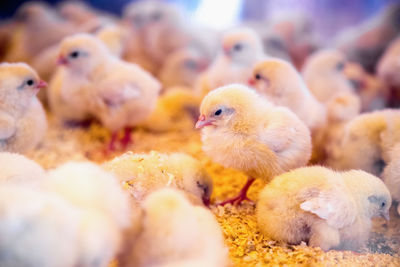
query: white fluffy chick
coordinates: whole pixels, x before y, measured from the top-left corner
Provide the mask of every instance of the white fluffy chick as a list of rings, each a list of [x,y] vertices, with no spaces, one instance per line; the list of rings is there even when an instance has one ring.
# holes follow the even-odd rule
[[[378,176],[380,175],[387,162],[385,155],[389,148],[400,141],[399,128],[400,130],[400,114],[398,110],[385,109],[385,110],[372,112],[359,115],[347,123],[344,129],[342,139],[337,149],[338,153],[333,157],[328,159],[327,165],[339,170],[360,169],[371,173]]]
[[[57,195],[39,191],[35,189],[15,184],[0,185],[0,249],[1,253],[0,260],[0,265],[5,267],[24,266],[61,267],[84,266],[90,265],[80,265],[79,257],[81,252],[79,250],[80,214],[75,208]]]
[[[348,172],[339,173],[323,167],[316,166],[296,169],[274,178],[260,193],[256,214],[258,223],[262,232],[270,238],[297,245],[303,241],[308,242],[309,246],[320,247],[326,251],[330,249],[349,249],[356,250],[366,243],[371,227],[371,218],[381,216],[388,220],[391,203],[390,193],[384,184],[379,178],[365,172],[353,170]]]
[[[251,69],[254,63],[266,57],[263,51],[262,41],[256,32],[252,29],[243,27],[230,30],[223,34],[221,42],[221,49],[218,56],[204,74],[198,79],[197,90],[203,95],[219,87],[233,83],[241,83],[245,84],[251,75]]]
[[[307,87],[320,102],[327,102],[337,93],[342,92],[346,92],[350,93],[353,92],[353,88],[348,78],[343,73],[346,63],[346,58],[344,54],[336,50],[324,49],[326,50],[321,50],[311,55],[306,61],[303,67],[302,74]]]
[[[35,148],[43,139],[47,129],[47,124],[46,115],[44,110],[36,95],[40,89],[46,86],[45,82],[41,80],[33,69],[24,63],[1,63],[0,68],[0,151],[16,152],[23,153]]]
[[[382,179],[386,185],[390,192],[392,197],[397,203],[397,211],[400,216],[400,159],[400,145],[398,144],[392,148],[389,153],[390,153],[390,159],[388,164],[385,168],[382,174]]]
[[[192,196],[191,199],[197,203],[203,202],[205,205],[209,205],[213,187],[212,180],[199,161],[189,155],[181,153],[164,154],[153,151],[148,154],[135,154],[128,152],[103,164],[104,168],[114,174],[126,187],[134,198],[138,201],[142,201],[149,194],[161,188],[168,187],[180,189]]]
[[[290,109],[309,127],[313,135],[326,124],[326,111],[324,105],[317,100],[307,87],[304,81],[293,65],[283,60],[277,59],[269,59],[260,62],[255,65],[252,72],[252,79],[249,80],[249,83],[254,86],[256,90],[265,96],[272,102],[277,105],[288,107]]]
[[[60,196],[83,213],[82,232],[80,238],[83,266],[89,266],[94,263],[97,266],[106,266],[109,262],[121,249],[123,238],[123,231],[129,228],[133,216],[129,199],[129,195],[124,191],[116,178],[111,173],[107,172],[100,167],[92,163],[80,162],[71,162],[60,166],[48,173],[49,177],[45,183],[44,188],[48,191],[56,194]]]
[[[24,184],[32,183],[36,184],[42,182],[46,175],[45,171],[40,165],[24,156],[19,154],[6,152],[0,152],[0,165],[2,166],[0,172],[0,182]],[[23,166],[23,168],[20,167]]]
[[[139,67],[138,65],[125,62],[112,55],[101,41],[96,37],[86,34],[78,34],[67,38],[62,42],[60,50],[60,58],[68,72],[76,74],[82,79],[86,80],[90,89],[79,90],[82,95],[84,90],[89,93],[85,102],[85,95],[74,99],[76,101],[82,100],[85,108],[89,108],[92,115],[99,119],[102,124],[113,133],[110,145],[110,150],[114,149],[118,132],[125,128],[125,135],[121,142],[124,147],[130,142],[130,128],[144,121],[151,113],[155,107],[161,85],[152,75]]]
[[[261,178],[265,183],[277,175],[288,170],[306,165],[310,157],[311,151],[311,141],[310,132],[306,125],[292,112],[288,108],[275,106],[253,90],[243,85],[235,84],[218,88],[211,92],[203,99],[200,109],[201,114],[195,128],[202,128],[202,136],[203,150],[215,161],[227,167],[235,168],[244,172],[249,176],[246,184],[238,196],[220,204],[233,203],[239,203],[247,198],[246,194],[248,189],[256,178]]]
[[[199,115],[198,110],[202,99],[190,89],[178,87],[173,87],[159,97],[156,107],[152,113],[145,122],[139,125],[148,130],[160,132],[167,131],[189,131],[193,130],[193,125],[196,121]]]
[[[202,72],[206,69],[208,65],[208,61],[199,51],[188,48],[184,48],[176,51],[167,56],[162,67],[161,68],[158,77],[165,88],[169,88],[175,86],[185,86],[193,89],[196,80]]]
[[[184,261],[202,261],[208,264],[204,266],[222,267],[228,265],[227,249],[224,243],[222,232],[216,220],[210,211],[202,207],[192,205],[181,192],[173,189],[162,189],[153,193],[146,198],[143,205],[142,231],[136,240],[136,244],[133,251],[130,266],[177,266],[174,264]]]

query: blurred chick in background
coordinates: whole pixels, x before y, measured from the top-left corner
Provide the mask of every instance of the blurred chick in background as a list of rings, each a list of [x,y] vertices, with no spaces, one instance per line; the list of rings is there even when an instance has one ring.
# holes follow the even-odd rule
[[[302,241],[308,242],[310,246],[319,247],[325,251],[332,249],[345,249],[358,250],[366,243],[371,229],[371,218],[381,216],[389,221],[389,210],[392,201],[388,190],[380,179],[366,172],[353,170],[348,172],[339,173],[323,167],[316,166],[296,169],[274,178],[260,193],[256,214],[260,229],[267,237],[292,244],[298,244]]]
[[[151,193],[157,190],[165,187],[176,188],[184,191],[189,198],[196,204],[202,203],[209,205],[213,187],[212,179],[198,161],[189,155],[182,153],[163,154],[153,151],[147,154],[135,154],[128,152],[103,164],[104,168],[114,174],[125,186],[134,198],[136,200],[140,202]]]
[[[35,148],[44,138],[47,128],[47,121],[45,111],[36,96],[40,89],[47,86],[45,82],[41,80],[35,71],[31,67],[24,63],[1,63],[0,68],[0,151],[25,153]]]
[[[263,51],[263,46],[260,38],[256,32],[249,28],[235,28],[226,32],[222,37],[220,50],[218,56],[203,75],[199,79],[197,86],[198,92],[203,96],[209,92],[219,87],[233,83],[246,83],[250,75],[253,64],[266,57]]]
[[[203,149],[212,160],[226,167],[238,169],[248,175],[248,180],[238,196],[220,203],[223,205],[228,203],[238,204],[247,199],[247,191],[256,178],[260,178],[265,182],[269,182],[274,176],[291,169],[306,165],[310,157],[311,151],[311,143],[310,132],[306,125],[293,113],[288,108],[276,106],[267,101],[253,90],[243,85],[233,84],[212,91],[204,98],[200,107],[200,116],[195,128],[202,128],[202,139]]]
[[[222,233],[217,221],[209,210],[202,207],[192,205],[180,192],[173,189],[162,189],[149,195],[145,200],[143,204],[142,230],[136,240],[136,244],[132,252],[130,262],[127,266],[178,266],[181,261],[203,261],[204,265],[200,266],[224,267],[228,265],[228,251],[225,246]]]

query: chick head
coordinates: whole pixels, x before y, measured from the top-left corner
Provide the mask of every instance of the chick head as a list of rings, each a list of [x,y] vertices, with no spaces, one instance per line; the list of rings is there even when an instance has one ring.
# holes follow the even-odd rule
[[[89,34],[77,34],[66,38],[61,42],[59,52],[58,64],[64,65],[67,68],[72,71],[79,73],[83,75],[87,75],[106,60],[111,55],[105,44],[95,37]]]
[[[38,1],[29,1],[24,4],[17,10],[16,15],[17,20],[21,22],[29,22],[36,19],[41,18],[48,16],[48,14],[52,12],[51,8],[50,7],[47,3]]]
[[[250,129],[257,124],[257,119],[265,108],[270,103],[264,100],[253,90],[243,85],[237,84],[230,84],[232,85],[223,86],[212,91],[205,96],[200,107],[200,115],[195,128],[211,127],[228,130],[229,131],[245,131]]]
[[[253,77],[249,79],[248,83],[252,86],[259,92],[270,96],[279,97],[285,96],[287,94],[282,90],[289,90],[293,88],[293,84],[297,81],[302,82],[300,76],[297,71],[289,62],[279,59],[270,59],[259,62],[255,65],[252,73]]]
[[[0,99],[2,99],[2,105],[6,105],[10,111],[16,110],[21,111],[28,106],[32,98],[37,94],[39,90],[47,85],[44,81],[40,80],[38,74],[31,67],[24,63],[2,63],[0,66]]]
[[[259,57],[263,54],[263,47],[261,39],[253,29],[247,28],[238,28],[227,32],[223,35],[222,40],[222,47],[224,55],[228,58],[233,62],[239,64],[250,64]]]
[[[343,177],[351,192],[358,202],[360,200],[362,211],[363,209],[364,214],[370,218],[375,217],[382,217],[389,221],[389,211],[392,201],[390,193],[388,189],[381,179],[373,175],[363,171],[357,170],[352,170],[343,173]]]
[[[334,96],[327,104],[329,120],[334,121],[347,121],[357,116],[361,111],[361,102],[360,98],[356,95],[352,93],[344,92],[340,92]]]

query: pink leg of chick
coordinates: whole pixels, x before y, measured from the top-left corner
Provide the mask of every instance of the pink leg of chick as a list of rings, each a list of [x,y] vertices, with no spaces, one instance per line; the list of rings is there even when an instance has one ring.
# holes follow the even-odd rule
[[[122,139],[120,141],[123,149],[125,150],[132,141],[131,135],[132,127],[125,127],[124,130],[124,135]]]
[[[230,199],[224,201],[218,204],[219,205],[223,206],[229,203],[233,205],[239,205],[242,201],[247,200],[251,202],[252,202],[247,196],[247,192],[250,187],[255,180],[255,178],[249,177],[246,183],[240,191],[238,195],[237,196]]]

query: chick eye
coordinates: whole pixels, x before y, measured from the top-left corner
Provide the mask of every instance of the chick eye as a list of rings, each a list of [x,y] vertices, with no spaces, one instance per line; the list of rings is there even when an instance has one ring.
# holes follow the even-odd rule
[[[197,65],[196,62],[195,62],[192,60],[187,60],[184,62],[184,66],[189,69],[196,69]]]
[[[235,44],[233,48],[235,51],[239,51],[243,49],[241,48],[243,48],[241,44]]]
[[[70,53],[70,57],[73,58],[77,58],[79,56],[79,52],[77,51],[73,51],[75,52]]]
[[[385,207],[386,203],[384,202],[382,202],[381,205],[382,208]]]
[[[255,77],[256,80],[260,80],[261,79],[261,75],[260,74],[256,74]]]
[[[336,66],[336,68],[338,71],[342,71],[344,69],[345,65],[345,63],[344,62],[339,62]]]
[[[35,83],[34,82],[32,79],[28,79],[30,80],[27,80],[26,84],[29,86],[31,86]]]
[[[217,116],[221,115],[222,111],[222,109],[217,109],[219,110],[215,111],[214,115]]]

